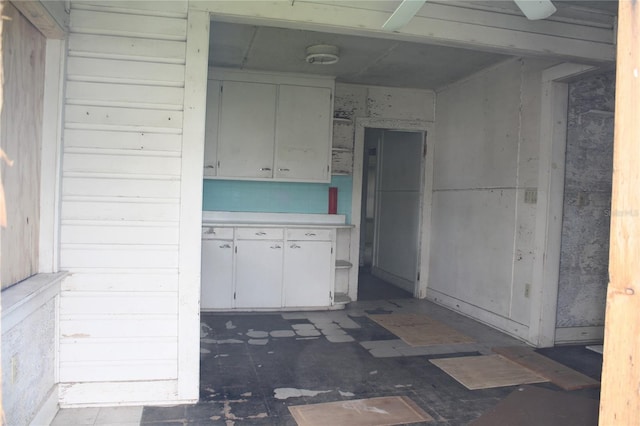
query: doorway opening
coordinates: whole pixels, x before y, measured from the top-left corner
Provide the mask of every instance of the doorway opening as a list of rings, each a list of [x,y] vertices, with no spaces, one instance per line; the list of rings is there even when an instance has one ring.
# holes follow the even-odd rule
[[[414,296],[419,277],[419,262],[421,226],[421,210],[424,169],[425,133],[420,131],[407,131],[391,129],[366,128],[364,135],[360,226],[359,283],[358,300],[366,300],[400,298],[409,298]]]

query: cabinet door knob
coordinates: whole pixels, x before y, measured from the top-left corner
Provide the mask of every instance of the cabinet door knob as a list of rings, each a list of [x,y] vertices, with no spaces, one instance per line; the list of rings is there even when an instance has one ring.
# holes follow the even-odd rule
[[[258,169],[261,171],[271,171],[271,168],[265,167]]]
[[[276,245],[271,246],[270,248],[273,249],[280,249],[281,247],[281,246],[276,244]]]
[[[230,248],[232,247],[228,244],[224,244],[222,245],[218,246],[221,248]]]
[[[291,170],[287,168],[280,168],[277,170],[287,172]]]

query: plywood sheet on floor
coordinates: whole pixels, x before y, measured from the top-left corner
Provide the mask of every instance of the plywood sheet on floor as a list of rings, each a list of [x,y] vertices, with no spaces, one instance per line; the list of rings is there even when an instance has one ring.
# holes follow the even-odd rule
[[[421,314],[383,314],[381,315],[369,315],[370,320],[371,319],[397,336],[411,346],[425,346],[445,344],[473,343],[473,339],[448,326],[425,315]]]
[[[549,380],[525,368],[498,355],[487,355],[485,356],[459,357],[454,358],[432,359],[430,361],[463,385],[468,389],[472,390],[516,385],[545,382]]]
[[[513,392],[494,407],[486,412],[478,419],[470,423],[470,426],[541,426],[596,426],[598,422],[598,401],[569,394],[565,392],[557,392],[533,386],[523,386]]]
[[[405,424],[432,421],[431,417],[413,402],[409,397],[384,397],[356,400],[339,401],[326,403],[294,406],[288,406],[289,410],[299,426],[376,426]]]
[[[597,387],[601,384],[596,380],[570,368],[549,358],[537,353],[532,349],[527,347],[512,346],[492,348],[493,351],[514,362],[546,378],[556,385],[565,390],[573,390]]]

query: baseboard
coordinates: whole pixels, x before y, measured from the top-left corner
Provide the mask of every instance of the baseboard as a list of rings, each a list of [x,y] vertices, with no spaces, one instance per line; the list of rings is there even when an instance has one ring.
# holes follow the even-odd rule
[[[570,327],[556,328],[555,335],[555,344],[586,343],[601,343],[604,338],[604,326],[590,326],[586,327]]]
[[[390,283],[414,295],[414,283],[390,273],[376,267],[371,267],[371,274],[374,276]]]
[[[457,299],[435,290],[431,289],[427,289],[426,299],[437,304],[445,307],[503,332],[526,342],[528,342],[529,332],[529,327],[476,306]]]
[[[44,400],[35,416],[31,422],[30,421],[30,426],[47,426],[51,424],[57,413],[59,408],[59,397],[58,386],[57,384],[52,387],[46,399]]]

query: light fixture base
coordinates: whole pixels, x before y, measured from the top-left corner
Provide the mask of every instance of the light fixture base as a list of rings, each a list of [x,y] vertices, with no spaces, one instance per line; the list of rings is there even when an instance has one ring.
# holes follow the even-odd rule
[[[339,59],[339,51],[338,47],[331,45],[321,44],[306,47],[306,55],[305,59],[309,64],[318,65],[328,65],[337,63]]]

